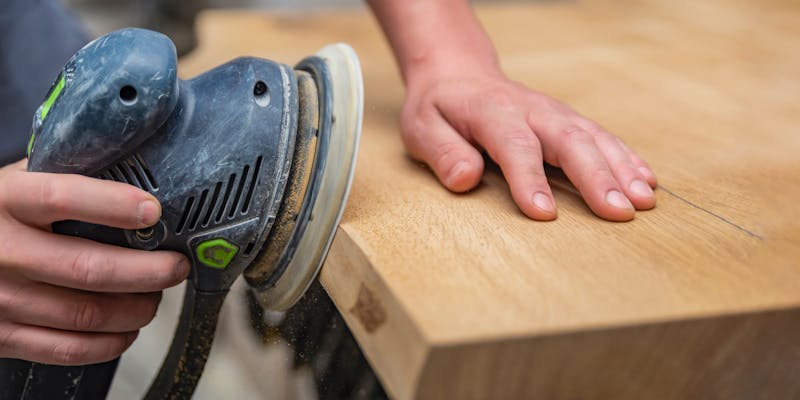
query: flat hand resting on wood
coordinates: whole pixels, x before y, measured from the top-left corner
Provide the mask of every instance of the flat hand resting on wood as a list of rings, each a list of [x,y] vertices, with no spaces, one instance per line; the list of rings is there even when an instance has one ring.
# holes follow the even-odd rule
[[[613,221],[627,221],[634,218],[635,210],[646,210],[655,207],[656,177],[645,161],[623,143],[596,123],[580,115],[562,103],[508,79],[500,68],[496,52],[465,0],[430,1],[369,0],[370,4],[388,37],[403,74],[407,89],[407,94],[401,117],[402,135],[407,149],[412,157],[427,164],[445,187],[454,192],[465,192],[475,187],[480,181],[485,165],[479,151],[484,150],[501,168],[510,188],[513,199],[524,214],[535,220],[551,220],[557,217],[556,206],[544,172],[543,162],[562,168],[594,213],[602,218]]]

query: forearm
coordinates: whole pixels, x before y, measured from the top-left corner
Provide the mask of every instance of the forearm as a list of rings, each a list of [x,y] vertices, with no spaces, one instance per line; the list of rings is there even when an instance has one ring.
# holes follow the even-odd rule
[[[409,83],[419,75],[432,73],[449,74],[455,71],[491,74],[499,73],[497,56],[494,48],[466,0],[367,0],[379,22],[393,50],[405,81]]]

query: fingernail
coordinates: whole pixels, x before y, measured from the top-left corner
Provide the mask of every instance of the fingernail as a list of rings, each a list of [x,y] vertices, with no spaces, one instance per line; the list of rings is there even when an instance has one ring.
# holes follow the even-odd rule
[[[178,262],[175,267],[175,271],[177,279],[177,282],[180,282],[188,276],[190,267],[189,260],[185,257],[181,256]]]
[[[606,198],[606,202],[610,205],[617,208],[624,209],[632,209],[633,207],[629,200],[620,192],[616,190],[612,190],[607,193]]]
[[[649,185],[643,181],[637,179],[631,182],[629,186],[630,190],[635,194],[642,197],[653,197],[653,192]]]
[[[538,192],[533,195],[533,201],[534,205],[540,209],[549,213],[554,212],[554,205],[552,201],[549,196],[541,192]]]
[[[158,205],[155,201],[151,200],[145,200],[140,202],[138,206],[138,220],[141,225],[146,226],[150,226],[154,224],[159,220],[160,216],[160,209]]]
[[[446,179],[448,181],[446,182],[448,187],[452,187],[455,182],[458,178],[467,168],[467,163],[464,161],[458,161],[454,167],[452,167]]]
[[[649,179],[653,177],[655,177],[654,176],[653,172],[649,169],[645,167],[639,167],[638,170],[642,175],[645,179]]]

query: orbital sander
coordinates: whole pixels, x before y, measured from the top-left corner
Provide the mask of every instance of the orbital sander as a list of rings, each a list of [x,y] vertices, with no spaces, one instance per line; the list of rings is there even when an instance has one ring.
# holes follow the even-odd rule
[[[35,115],[28,151],[30,171],[78,174],[130,184],[152,193],[162,204],[162,217],[156,225],[144,229],[126,230],[74,221],[63,221],[52,225],[55,232],[143,250],[161,249],[182,252],[192,263],[178,327],[168,353],[145,398],[152,399],[191,397],[208,357],[221,305],[233,282],[243,274],[255,297],[266,310],[285,310],[297,301],[315,278],[329,248],[345,204],[353,173],[362,120],[363,93],[359,61],[349,45],[331,44],[293,67],[253,57],[238,58],[187,81],[178,78],[175,46],[165,35],[142,29],[124,29],[99,38],[77,52],[65,66]],[[27,398],[52,398],[53,393],[73,399],[105,397],[116,367],[117,360],[91,366],[69,367],[29,363]]]

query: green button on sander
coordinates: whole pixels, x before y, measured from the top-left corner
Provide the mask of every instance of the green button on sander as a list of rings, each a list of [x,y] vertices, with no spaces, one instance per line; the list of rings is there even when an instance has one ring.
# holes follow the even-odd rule
[[[124,230],[74,221],[56,222],[53,231],[142,250],[164,249],[182,252],[193,262],[181,316],[170,350],[145,398],[149,399],[190,398],[200,377],[211,346],[221,304],[233,282],[243,274],[255,296],[267,310],[285,310],[297,301],[314,279],[326,255],[345,204],[353,174],[362,119],[363,95],[360,67],[354,51],[345,44],[330,45],[292,67],[260,58],[241,57],[188,80],[178,79],[175,46],[165,35],[141,29],[126,29],[103,36],[84,47],[69,60],[34,118],[29,149],[29,171],[79,174],[131,184],[151,193],[162,203],[162,220],[148,229]],[[67,392],[74,398],[94,398],[106,395],[117,361],[90,366],[72,367],[31,364],[29,382],[47,382],[46,389],[30,387],[29,395],[40,389],[44,399]]]

